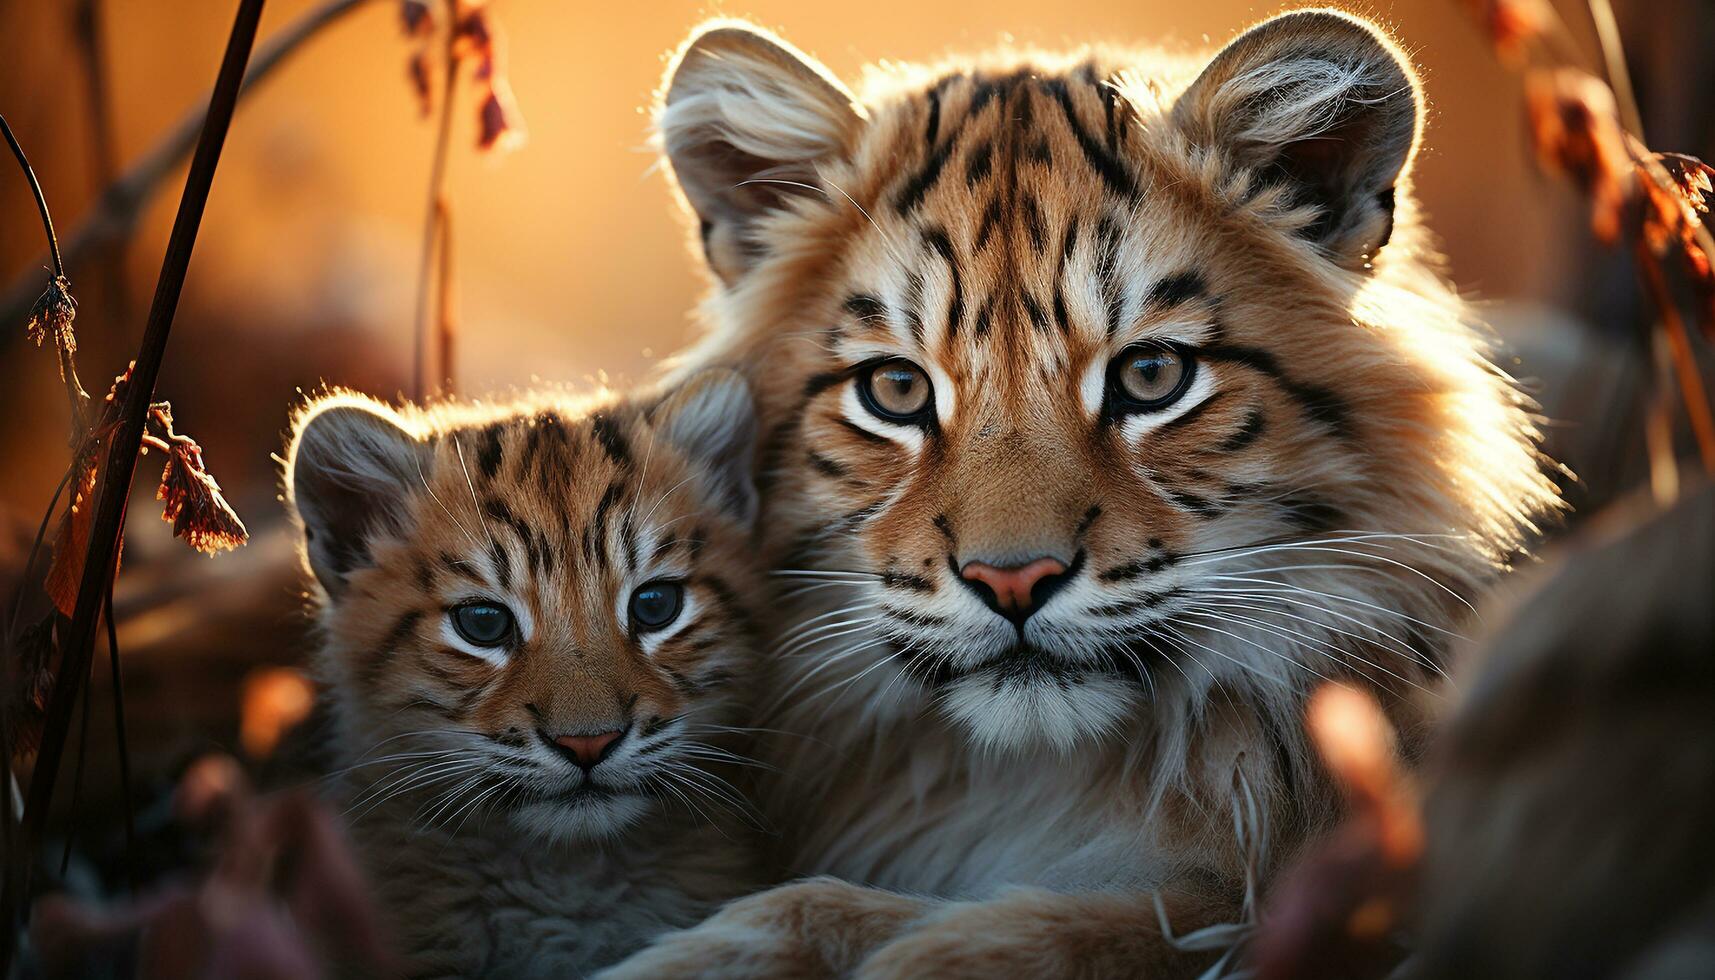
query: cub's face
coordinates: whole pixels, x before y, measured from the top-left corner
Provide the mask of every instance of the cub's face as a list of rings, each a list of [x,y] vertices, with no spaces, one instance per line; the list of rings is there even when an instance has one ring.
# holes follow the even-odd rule
[[[859,625],[819,648],[795,637],[788,651],[848,694],[914,711],[927,698],[985,745],[1067,744],[1121,726],[1155,694],[1235,686],[1288,697],[1319,677],[1346,673],[1405,688],[1428,675],[1440,623],[1546,497],[1517,400],[1407,240],[1389,245],[1419,118],[1416,79],[1391,44],[1358,20],[1325,12],[1285,16],[1251,31],[1198,71],[1162,58],[1013,59],[905,80],[862,106],[821,69],[774,40],[732,25],[702,33],[680,54],[660,111],[664,141],[720,285],[713,308],[722,321],[710,347],[760,364],[771,471],[769,530],[792,577],[827,579],[816,614]]]
[[[742,382],[730,375],[704,376],[653,409],[621,404],[582,418],[545,410],[406,418],[362,399],[338,395],[312,405],[300,421],[287,474],[311,566],[324,589],[325,665],[363,808],[397,795],[417,803],[416,818],[456,827],[498,812],[525,830],[553,839],[617,833],[661,799],[730,807],[710,766],[743,718],[753,630],[748,598],[760,588],[747,547],[754,500],[748,477],[752,409]]]

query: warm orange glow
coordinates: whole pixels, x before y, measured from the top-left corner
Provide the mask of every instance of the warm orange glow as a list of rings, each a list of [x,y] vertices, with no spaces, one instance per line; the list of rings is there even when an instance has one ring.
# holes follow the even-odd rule
[[[1307,708],[1307,724],[1313,740],[1330,771],[1360,813],[1375,822],[1384,856],[1399,866],[1411,862],[1421,852],[1423,833],[1414,795],[1397,761],[1393,728],[1374,699],[1359,690],[1339,684],[1326,684],[1314,693]]]
[[[271,755],[284,735],[311,713],[314,700],[313,686],[301,671],[282,667],[256,669],[245,679],[240,736],[244,751],[253,759],[262,759]]]

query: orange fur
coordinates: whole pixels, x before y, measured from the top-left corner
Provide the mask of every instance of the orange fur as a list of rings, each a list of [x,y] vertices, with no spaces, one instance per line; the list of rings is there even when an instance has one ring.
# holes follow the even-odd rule
[[[1491,362],[1487,336],[1439,273],[1411,195],[1410,169],[1424,112],[1415,73],[1396,45],[1372,26],[1341,13],[1309,10],[1265,21],[1209,60],[1151,50],[1000,51],[930,67],[876,70],[857,94],[776,37],[727,21],[693,35],[671,67],[658,114],[663,143],[718,282],[705,307],[711,328],[680,365],[732,364],[753,379],[761,407],[765,543],[787,600],[771,668],[772,756],[784,771],[770,797],[788,867],[938,900],[975,899],[881,944],[859,972],[905,976],[980,961],[992,972],[1089,976],[1168,960],[1148,894],[1166,888],[1240,921],[1270,870],[1331,816],[1332,797],[1300,730],[1304,694],[1325,676],[1369,685],[1409,728],[1412,695],[1432,686],[1469,601],[1527,545],[1557,497],[1541,466],[1528,402]],[[1026,619],[988,603],[963,570],[1043,561],[1065,568]],[[701,935],[730,953],[740,923],[755,951],[791,943],[756,898],[670,944],[691,951]],[[1125,398],[1115,385],[1136,357],[1171,354],[1187,381],[1162,403]],[[933,391],[925,409],[892,417],[874,407],[877,365],[904,372],[901,391]],[[1029,945],[997,934],[1034,918]],[[744,974],[741,955],[704,964]],[[1020,884],[1048,889],[1004,900]]]

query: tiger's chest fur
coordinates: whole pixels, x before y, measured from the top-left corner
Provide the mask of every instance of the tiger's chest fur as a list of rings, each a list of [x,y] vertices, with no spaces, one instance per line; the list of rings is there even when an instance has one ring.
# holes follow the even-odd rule
[[[623,959],[663,933],[694,925],[757,879],[754,856],[712,825],[678,821],[618,840],[579,844],[522,844],[515,835],[488,828],[463,828],[456,834],[410,820],[410,813],[377,813],[357,824],[353,832],[394,934],[411,956],[410,974],[421,977],[580,977]]]

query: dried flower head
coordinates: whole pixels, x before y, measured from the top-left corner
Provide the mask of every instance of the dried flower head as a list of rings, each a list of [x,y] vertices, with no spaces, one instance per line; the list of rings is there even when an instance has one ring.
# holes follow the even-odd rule
[[[1604,243],[1613,244],[1619,238],[1625,206],[1635,190],[1635,169],[1628,153],[1612,90],[1602,81],[1576,69],[1536,70],[1526,76],[1526,100],[1530,130],[1539,160],[1546,169],[1567,173],[1590,200],[1592,232]]]
[[[1465,4],[1481,22],[1498,56],[1511,64],[1521,62],[1529,46],[1543,38],[1553,22],[1554,13],[1545,0],[1465,0]]]
[[[400,10],[402,27],[407,38],[427,38],[433,34],[433,18],[429,3],[425,0],[402,0]]]
[[[1708,215],[1715,195],[1715,168],[1694,157],[1682,154],[1662,153],[1652,157],[1659,168],[1640,167],[1639,180],[1645,192],[1642,223],[1644,242],[1656,257],[1665,259],[1677,253],[1679,266],[1698,301],[1699,315],[1705,333],[1715,339],[1715,258],[1709,251]]]
[[[505,70],[504,40],[497,26],[480,3],[467,3],[459,21],[455,42],[463,56],[475,57],[477,66],[473,77],[480,87],[481,95],[478,105],[478,145],[481,150],[509,150],[519,148],[525,141],[523,122]]]
[[[417,99],[421,116],[426,117],[431,113],[433,103],[432,82],[432,66],[428,49],[424,47],[414,52],[408,62],[408,75],[413,92]]]
[[[183,537],[192,548],[208,554],[234,549],[248,542],[248,533],[243,523],[224,498],[217,482],[204,467],[200,447],[188,437],[178,436],[169,442],[167,456],[156,498],[164,502],[162,520],[172,524],[175,537]]]
[[[39,347],[50,341],[67,354],[76,353],[76,341],[72,326],[77,310],[77,302],[69,290],[69,280],[56,274],[51,280],[47,288],[32,306],[27,324],[27,336]]]

